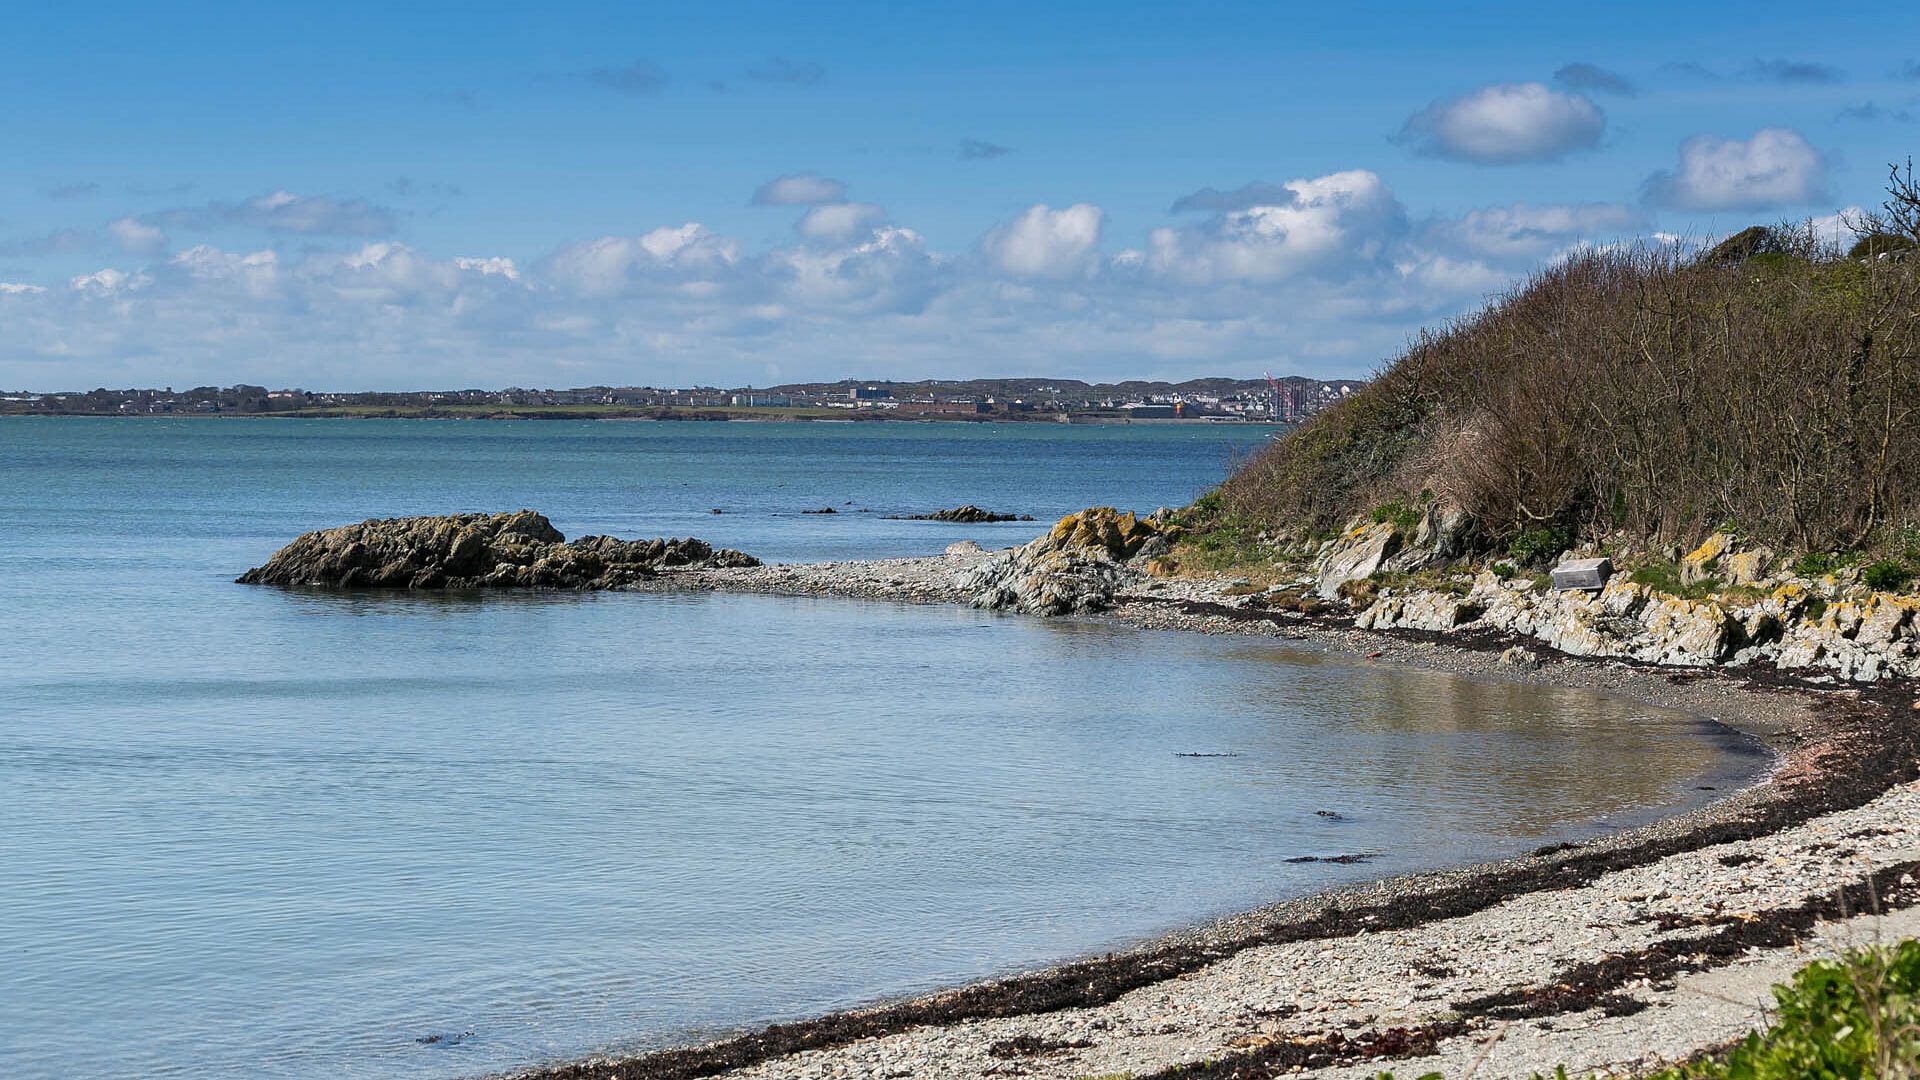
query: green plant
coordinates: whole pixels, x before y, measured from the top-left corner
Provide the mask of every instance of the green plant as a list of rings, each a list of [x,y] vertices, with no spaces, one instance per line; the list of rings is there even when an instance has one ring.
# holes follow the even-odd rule
[[[1903,586],[1914,576],[1914,572],[1904,563],[1891,559],[1883,559],[1866,566],[1862,573],[1862,581],[1871,589],[1890,592],[1899,590]]]
[[[1495,578],[1503,581],[1512,579],[1519,571],[1513,563],[1504,561],[1493,564],[1489,569]]]
[[[1521,532],[1511,541],[1508,552],[1515,563],[1522,566],[1543,563],[1568,549],[1572,544],[1571,532],[1563,526],[1552,526],[1532,529]]]
[[[1411,535],[1418,528],[1422,513],[1418,508],[1400,500],[1395,500],[1374,508],[1371,517],[1375,523],[1392,523],[1400,533]]]

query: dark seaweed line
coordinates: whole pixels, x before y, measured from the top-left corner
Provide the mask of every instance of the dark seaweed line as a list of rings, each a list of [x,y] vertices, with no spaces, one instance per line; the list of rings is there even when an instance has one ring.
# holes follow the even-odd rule
[[[1585,884],[1607,874],[1698,849],[1767,835],[1820,815],[1861,806],[1896,784],[1916,778],[1916,733],[1909,714],[1888,707],[1847,709],[1835,703],[1841,722],[1822,757],[1821,781],[1779,790],[1740,816],[1625,844],[1602,840],[1473,873],[1466,880],[1347,909],[1334,900],[1314,913],[1264,924],[1226,940],[1175,943],[1076,963],[885,1006],[772,1026],[711,1044],[651,1052],[628,1058],[569,1062],[514,1072],[515,1080],[694,1080],[801,1052],[826,1049],[930,1025],[1037,1014],[1105,1005],[1136,989],[1200,970],[1248,948],[1351,936],[1359,932],[1404,929],[1474,914],[1533,891]]]
[[[1640,949],[1570,966],[1544,984],[1455,1002],[1448,1017],[1414,1028],[1397,1027],[1351,1035],[1335,1031],[1318,1038],[1308,1035],[1203,1062],[1169,1067],[1140,1080],[1269,1080],[1302,1068],[1320,1068],[1378,1059],[1401,1059],[1432,1056],[1443,1040],[1483,1028],[1487,1021],[1535,1019],[1599,1009],[1609,1016],[1632,1016],[1649,1005],[1621,991],[1636,981],[1667,982],[1680,975],[1726,966],[1752,949],[1777,949],[1793,944],[1822,920],[1895,910],[1920,903],[1920,888],[1911,881],[1920,871],[1920,859],[1892,865],[1866,875],[1829,894],[1819,895],[1793,907],[1770,909],[1749,920],[1721,917],[1718,931],[1655,942]]]

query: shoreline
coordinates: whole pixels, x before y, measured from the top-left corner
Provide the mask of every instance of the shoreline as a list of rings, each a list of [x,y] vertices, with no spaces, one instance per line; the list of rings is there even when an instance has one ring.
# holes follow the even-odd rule
[[[1773,772],[1758,783],[1679,816],[1510,859],[1392,877],[1279,902],[1140,942],[1126,949],[926,995],[759,1029],[705,1044],[532,1067],[507,1074],[519,1080],[662,1080],[703,1076],[1150,1076],[1186,1064],[1184,1075],[1310,1075],[1368,1077],[1404,1058],[1410,1075],[1481,1051],[1490,1036],[1510,1051],[1542,1054],[1518,1071],[1667,1061],[1724,1043],[1757,1022],[1757,1010],[1723,1005],[1733,1017],[1684,1025],[1659,1047],[1622,1045],[1640,1029],[1607,1032],[1608,1023],[1655,1007],[1672,1012],[1681,970],[1770,972],[1764,961],[1851,909],[1920,903],[1920,892],[1905,893],[1920,862],[1920,812],[1886,816],[1912,825],[1857,839],[1847,858],[1872,839],[1881,849],[1863,870],[1828,856],[1786,875],[1749,871],[1746,893],[1782,901],[1736,919],[1682,909],[1595,922],[1582,932],[1614,946],[1636,941],[1646,968],[1672,968],[1675,979],[1623,978],[1614,969],[1580,975],[1571,992],[1564,981],[1520,980],[1520,1004],[1501,1000],[1493,973],[1461,974],[1452,962],[1344,988],[1344,1005],[1326,998],[1355,958],[1333,971],[1320,954],[1375,951],[1383,938],[1444,936],[1467,923],[1507,920],[1553,893],[1603,891],[1634,875],[1712,876],[1686,864],[1712,857],[1721,868],[1786,865],[1799,835],[1890,801],[1920,811],[1917,722],[1901,683],[1836,691],[1773,672],[1685,669],[1626,661],[1569,658],[1517,637],[1353,629],[1351,617],[1295,615],[1228,607],[1199,587],[1161,596],[1129,594],[1101,618],[1144,629],[1263,635],[1306,643],[1358,660],[1600,692],[1703,715],[1761,740],[1779,756]],[[993,552],[964,552],[943,556],[670,573],[639,587],[645,591],[708,591],[946,603],[964,601],[955,579]],[[1470,996],[1433,1016],[1405,1001],[1395,1016],[1352,1004],[1371,991],[1400,991],[1424,979],[1424,989]],[[1605,968],[1604,956],[1554,940],[1560,920],[1549,919],[1547,938],[1526,954],[1538,967]],[[1701,925],[1721,927],[1705,962],[1656,960]],[[1277,970],[1257,978],[1242,970],[1284,955],[1320,980],[1293,986]],[[1516,668],[1500,654],[1519,643],[1534,661]],[[1820,899],[1834,888],[1853,892],[1838,909]],[[1200,1061],[1231,1061],[1240,1072],[1194,1067]],[[1476,949],[1432,950],[1443,956],[1474,958]],[[1497,933],[1486,963],[1505,953]],[[1512,1036],[1524,1018],[1532,1039]]]

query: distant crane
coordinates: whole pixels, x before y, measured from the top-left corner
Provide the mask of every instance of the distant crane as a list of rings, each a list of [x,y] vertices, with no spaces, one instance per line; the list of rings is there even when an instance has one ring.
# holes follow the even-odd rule
[[[1281,389],[1277,380],[1268,371],[1262,371],[1270,389],[1270,419],[1277,421],[1281,418]]]

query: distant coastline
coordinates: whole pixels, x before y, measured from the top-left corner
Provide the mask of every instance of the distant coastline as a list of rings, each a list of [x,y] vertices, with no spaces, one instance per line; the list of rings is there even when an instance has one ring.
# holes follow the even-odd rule
[[[1156,417],[1133,417],[1116,413],[1004,413],[1000,414],[898,413],[869,410],[842,410],[819,408],[620,407],[580,405],[528,407],[338,407],[267,412],[173,413],[111,413],[72,411],[0,411],[0,420],[25,417],[66,418],[245,420],[322,419],[354,420],[395,419],[458,421],[579,420],[662,422],[860,423],[1063,424],[1078,426],[1124,425],[1175,426],[1254,425],[1288,429],[1290,422],[1266,418],[1213,415]]]
[[[1208,378],[1171,382],[1138,380],[1093,384],[1076,380],[1035,378],[805,383],[759,388],[593,386],[568,389],[480,389],[326,392],[249,385],[111,389],[51,392],[0,392],[0,415],[177,416],[263,416],[329,418],[750,420],[932,420],[978,422],[1087,422],[1172,421],[1297,423],[1346,398],[1365,384],[1355,380],[1322,380],[1291,376],[1254,379]]]

